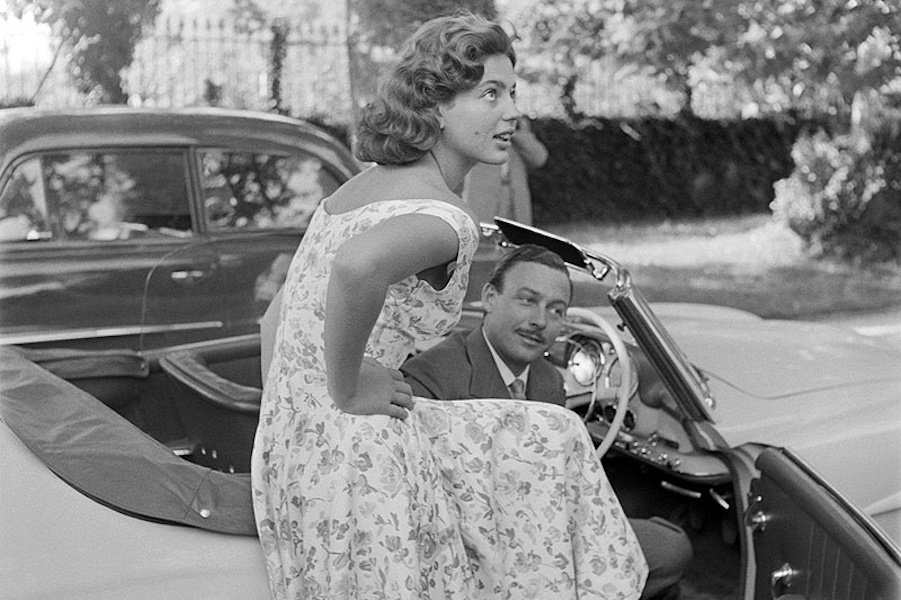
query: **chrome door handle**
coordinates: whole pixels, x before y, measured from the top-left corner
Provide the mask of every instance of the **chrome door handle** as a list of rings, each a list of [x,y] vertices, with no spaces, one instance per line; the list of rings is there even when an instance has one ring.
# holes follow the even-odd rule
[[[770,582],[771,597],[775,600],[804,600],[804,596],[795,594],[789,594],[792,586],[796,579],[801,573],[786,562],[778,569],[771,573]]]
[[[771,518],[769,514],[760,508],[763,501],[762,496],[749,494],[748,501],[748,505],[745,511],[745,525],[755,533],[759,533],[764,531]]]
[[[770,520],[770,516],[766,513],[762,511],[757,511],[748,515],[746,521],[747,526],[751,528],[755,533],[764,531],[767,525]]]
[[[207,276],[208,272],[206,271],[195,269],[190,270],[174,271],[170,273],[170,277],[173,281],[181,283],[187,283],[199,281]]]

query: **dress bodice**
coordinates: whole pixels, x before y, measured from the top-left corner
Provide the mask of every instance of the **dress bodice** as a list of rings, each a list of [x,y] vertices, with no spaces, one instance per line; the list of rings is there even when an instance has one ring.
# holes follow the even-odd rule
[[[306,368],[324,370],[323,328],[330,266],[335,254],[344,241],[373,227],[386,219],[405,214],[428,214],[442,219],[456,231],[459,244],[457,257],[447,284],[437,291],[429,283],[412,275],[390,286],[383,307],[367,344],[366,354],[393,368],[397,368],[413,349],[416,342],[440,336],[450,331],[459,320],[468,282],[469,266],[478,244],[478,230],[472,219],[463,209],[443,201],[424,199],[420,200],[394,200],[375,202],[350,211],[333,215],[328,213],[325,202],[321,203],[314,215],[289,270],[282,310],[283,327],[276,339],[283,357],[291,356],[300,358]],[[285,343],[294,346],[293,350],[283,347]]]

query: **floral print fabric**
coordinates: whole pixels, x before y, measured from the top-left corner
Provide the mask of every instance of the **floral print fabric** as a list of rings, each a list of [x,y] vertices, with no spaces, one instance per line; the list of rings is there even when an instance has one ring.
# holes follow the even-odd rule
[[[478,230],[466,212],[445,202],[398,200],[370,204],[350,212],[330,216],[321,204],[296,254],[287,279],[272,364],[266,382],[252,465],[254,508],[274,598],[333,599],[376,599],[583,598],[638,599],[648,572],[644,558],[578,416],[559,406],[504,399],[443,402],[418,398],[405,422],[385,416],[357,416],[337,410],[328,396],[324,368],[323,330],[329,266],[337,248],[347,239],[395,215],[418,213],[439,217],[456,230],[460,248],[450,282],[440,291],[413,276],[391,287],[366,352],[388,367],[398,368],[417,342],[447,333],[459,319],[470,263],[478,243]]]

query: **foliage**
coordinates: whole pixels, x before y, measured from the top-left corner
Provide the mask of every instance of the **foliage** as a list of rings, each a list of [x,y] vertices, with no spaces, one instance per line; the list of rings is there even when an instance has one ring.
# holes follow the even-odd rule
[[[358,41],[367,45],[398,49],[413,32],[426,21],[439,16],[450,15],[459,10],[467,10],[494,20],[497,14],[493,0],[369,0],[365,2],[355,2],[352,6],[359,20],[360,33]]]
[[[759,214],[767,211],[772,198],[772,182],[790,175],[793,166],[790,151],[797,132],[805,124],[778,119],[751,119],[727,121],[709,121],[682,115],[676,119],[653,118],[635,119],[585,119],[577,125],[558,119],[537,119],[534,123],[535,133],[549,150],[549,159],[545,166],[530,173],[529,179],[536,222],[544,225],[590,221],[611,223],[651,219]]]
[[[346,123],[336,122],[330,115],[322,113],[310,113],[312,114],[298,115],[298,118],[301,118],[325,130],[346,146],[348,150],[352,149],[352,138],[351,129]]]
[[[13,97],[0,101],[0,109],[9,108],[34,106],[34,101],[30,99],[22,97]]]
[[[102,103],[125,104],[128,98],[122,87],[121,71],[131,63],[135,47],[145,27],[151,25],[159,13],[161,0],[118,0],[114,3],[103,0],[7,0],[17,16],[30,11],[38,21],[49,24],[60,41],[59,51],[66,50],[72,54],[67,65],[78,89],[97,102]]]
[[[493,0],[369,0],[358,2],[346,1],[348,27],[347,52],[348,56],[351,103],[355,112],[373,96],[378,72],[383,63],[390,59],[406,40],[424,21],[438,16],[452,14],[459,10],[468,10],[494,19],[497,15]],[[273,15],[261,0],[232,0],[231,12],[250,29],[271,28],[273,39],[270,56],[270,109],[287,114],[291,109],[282,105],[280,82],[283,68],[287,31],[282,21],[288,14]],[[318,13],[317,3],[298,4],[291,13],[292,20],[314,20]]]
[[[691,110],[691,90],[701,78],[741,82],[751,90],[758,105],[776,111],[790,108],[812,114],[820,110],[847,117],[857,91],[881,90],[901,73],[901,6],[892,0],[629,0],[539,0],[524,24],[534,53],[553,57],[542,68],[544,77],[559,85],[565,96],[587,61],[614,55],[624,69],[643,70],[685,95],[685,110]]]
[[[797,167],[790,177],[775,183],[776,198],[772,205],[775,216],[784,222],[801,237],[814,255],[831,257],[859,262],[901,260],[901,164],[901,120],[870,141],[858,135],[830,136],[823,132],[800,136],[793,148],[792,154]]]
[[[210,106],[220,106],[222,102],[223,86],[216,83],[209,78],[205,78],[203,84],[204,86],[203,99],[206,104]]]
[[[282,78],[285,59],[287,55],[288,25],[284,20],[276,19],[271,25],[272,38],[270,46],[270,93],[269,97],[270,109],[281,114],[287,114],[282,101]]]

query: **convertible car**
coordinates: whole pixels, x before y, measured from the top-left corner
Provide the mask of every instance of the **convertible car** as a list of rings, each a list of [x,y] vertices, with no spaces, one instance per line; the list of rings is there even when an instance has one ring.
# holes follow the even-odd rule
[[[662,516],[683,526],[691,539],[695,555],[683,581],[683,598],[894,600],[901,597],[901,468],[901,354],[845,331],[820,325],[765,321],[743,311],[691,305],[649,305],[618,262],[533,228],[500,219],[483,230],[501,244],[541,243],[559,253],[582,279],[595,281],[605,306],[571,309],[567,329],[549,356],[566,375],[569,407],[583,417],[627,513],[637,517]],[[0,573],[4,598],[267,598],[263,558],[255,534],[247,469],[260,403],[260,335],[248,335],[144,351],[0,347]],[[480,316],[476,308],[464,314],[463,324],[474,325]]]

